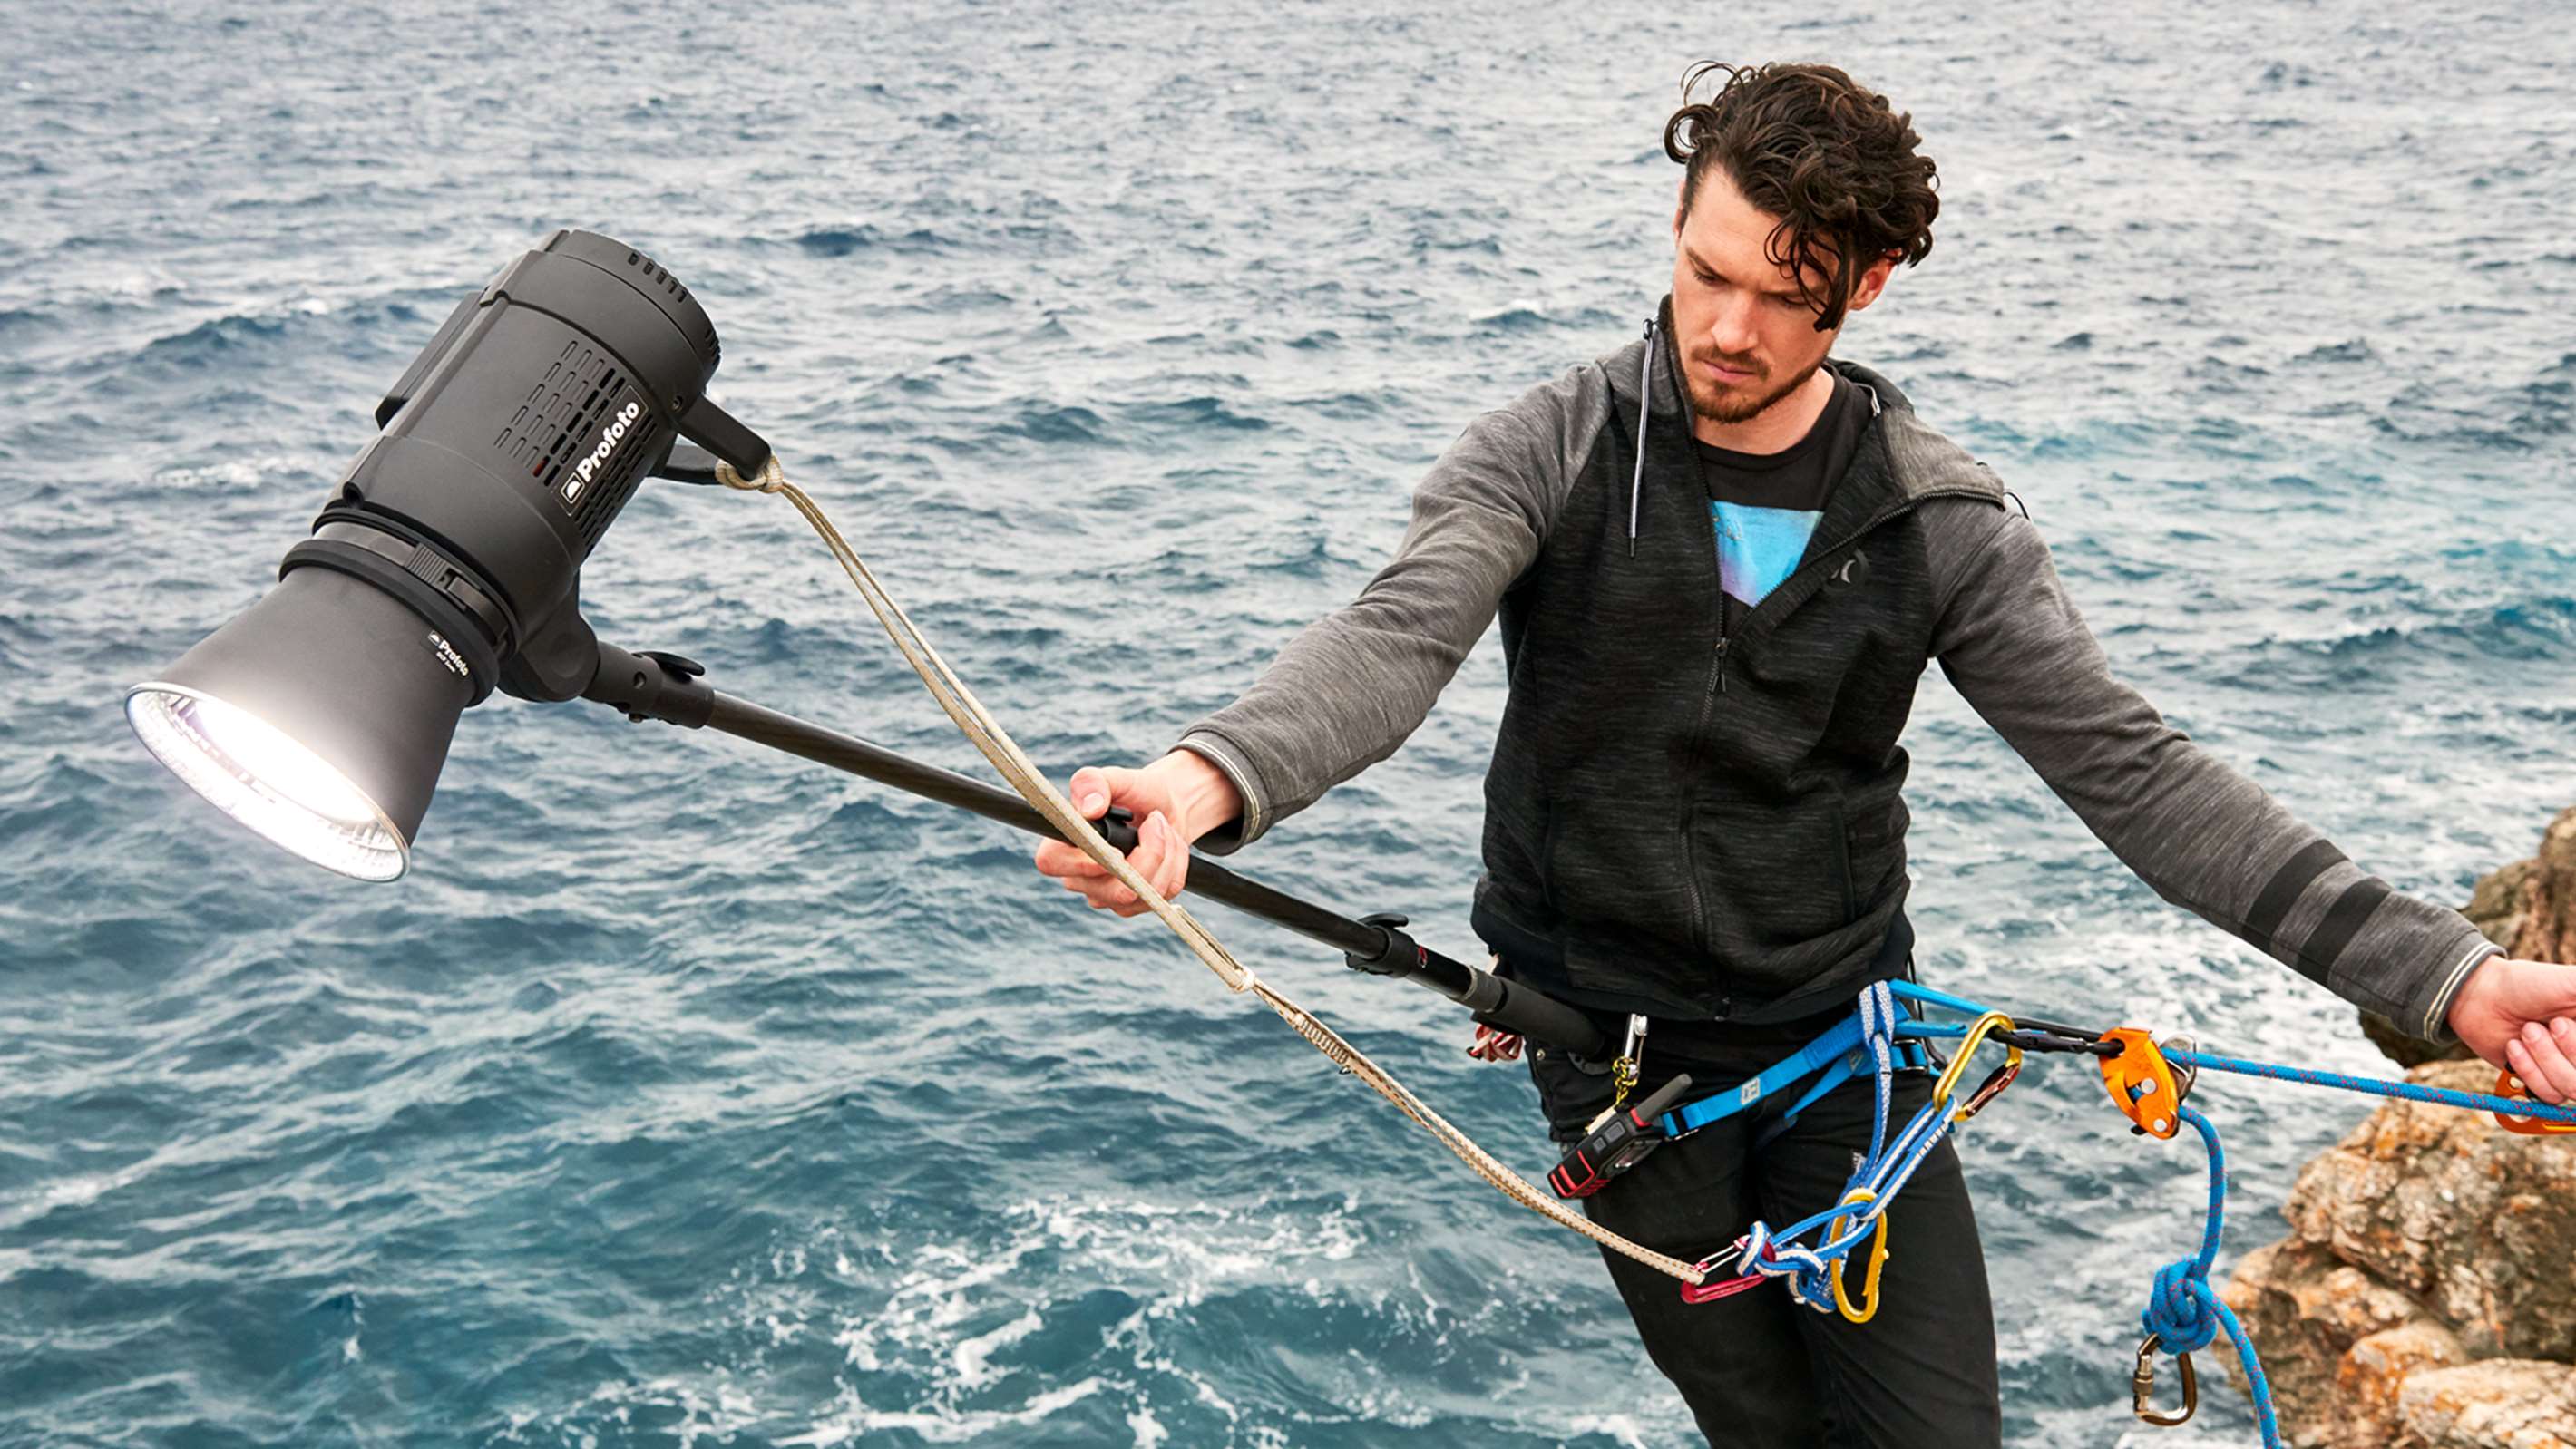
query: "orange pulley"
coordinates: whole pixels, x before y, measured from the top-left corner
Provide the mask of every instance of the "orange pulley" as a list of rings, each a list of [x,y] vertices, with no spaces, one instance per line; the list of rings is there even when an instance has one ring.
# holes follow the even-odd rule
[[[2173,1138],[2181,1126],[2180,1106],[2184,1088],[2157,1043],[2147,1031],[2137,1028],[2117,1028],[2105,1033],[2099,1040],[2120,1047],[2119,1053],[2100,1059],[2106,1088],[2114,1102],[2141,1132],[2163,1139]]]

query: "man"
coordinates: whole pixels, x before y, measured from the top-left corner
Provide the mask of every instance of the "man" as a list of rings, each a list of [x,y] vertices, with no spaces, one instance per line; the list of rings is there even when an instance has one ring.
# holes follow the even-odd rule
[[[1486,785],[1487,820],[1473,922],[1507,974],[1598,1013],[1615,1041],[1627,1017],[1649,1019],[1642,1092],[1685,1070],[1705,1092],[1735,1084],[1846,1015],[1862,986],[1907,971],[1902,731],[1924,664],[1937,658],[1962,694],[2111,848],[2158,892],[2418,1036],[2452,1033],[2556,1103],[2576,1094],[2576,969],[2504,959],[2456,912],[2393,893],[2243,778],[2198,749],[2113,675],[2056,579],[2040,535],[1989,472],[1925,423],[1887,378],[1828,355],[1846,317],[1877,302],[1896,264],[1925,256],[1938,201],[1910,119],[1830,66],[1695,68],[1665,138],[1682,175],[1671,293],[1644,338],[1475,420],[1421,483],[1401,548],[1354,603],[1300,634],[1248,692],[1142,770],[1082,770],[1070,793],[1087,814],[1122,805],[1143,822],[1133,865],[1165,895],[1182,887],[1191,842],[1230,851],[1400,745],[1499,610],[1510,692]],[[1714,1440],[1732,1445],[1996,1445],[2000,1438],[1993,1328],[1975,1222],[1956,1158],[1945,1142],[1897,1201],[1881,1311],[1865,1326],[1805,1311],[1770,1289],[1691,1307],[1653,1272],[1605,1254],[1646,1346]],[[1834,1092],[1785,1125],[1775,1104],[1667,1146],[1586,1203],[1603,1224],[1687,1261],[1731,1244],[1752,1218],[1785,1224],[1832,1204],[1869,1138],[1867,1084]],[[1555,1135],[1569,1141],[1613,1096],[1602,1066],[1539,1049],[1530,1064]],[[1049,844],[1036,863],[1095,906],[1133,915],[1136,898],[1068,846]],[[1896,1109],[1910,1115],[1931,1090],[1919,1072],[1903,1080]],[[1517,1049],[1483,1035],[1479,1055]]]

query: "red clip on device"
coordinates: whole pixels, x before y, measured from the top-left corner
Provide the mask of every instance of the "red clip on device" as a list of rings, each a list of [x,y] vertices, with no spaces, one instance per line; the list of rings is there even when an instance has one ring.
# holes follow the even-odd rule
[[[1691,1078],[1679,1074],[1635,1107],[1609,1112],[1560,1161],[1548,1174],[1549,1185],[1560,1198],[1571,1200],[1592,1196],[1667,1140],[1659,1119],[1691,1088]]]

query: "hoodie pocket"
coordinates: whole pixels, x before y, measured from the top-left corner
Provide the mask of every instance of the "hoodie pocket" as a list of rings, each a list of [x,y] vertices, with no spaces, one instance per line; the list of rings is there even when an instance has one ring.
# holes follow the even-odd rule
[[[1851,852],[1841,801],[1830,798],[1787,808],[1704,810],[1693,819],[1692,840],[1708,920],[1707,949],[1720,960],[1750,963],[1834,933],[1858,917]]]
[[[1686,868],[1687,845],[1672,800],[1623,800],[1584,796],[1558,800],[1552,805],[1545,846],[1551,902],[1569,924],[1593,923],[1670,935],[1677,921],[1687,935],[1691,881]]]

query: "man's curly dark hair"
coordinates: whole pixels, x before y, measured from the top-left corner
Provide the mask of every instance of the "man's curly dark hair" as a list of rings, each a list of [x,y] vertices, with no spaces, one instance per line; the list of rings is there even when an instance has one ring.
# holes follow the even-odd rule
[[[1794,258],[1831,278],[1822,294],[1802,279],[1804,298],[1818,313],[1818,332],[1840,326],[1851,294],[1863,274],[1882,257],[1917,264],[1931,249],[1930,227],[1938,212],[1936,164],[1915,151],[1920,141],[1909,117],[1835,67],[1818,64],[1774,64],[1740,68],[1709,60],[1692,67],[1683,78],[1683,103],[1664,127],[1665,152],[1687,168],[1681,211],[1685,220],[1710,167],[1721,167],[1751,206],[1781,219],[1765,246],[1773,262],[1787,268]],[[1720,73],[1725,78],[1705,100],[1694,100],[1694,92]]]

